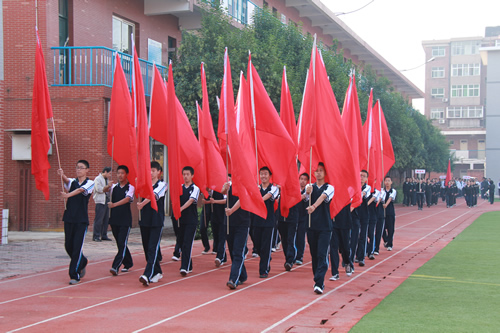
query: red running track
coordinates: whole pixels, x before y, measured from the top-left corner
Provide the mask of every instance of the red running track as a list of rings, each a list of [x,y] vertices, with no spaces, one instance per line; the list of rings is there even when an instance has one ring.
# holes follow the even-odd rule
[[[304,265],[294,267],[290,273],[283,269],[284,257],[281,251],[274,253],[269,277],[263,280],[258,278],[258,259],[252,258],[245,261],[249,275],[248,281],[232,292],[226,286],[229,274],[229,264],[215,269],[213,255],[200,255],[203,246],[198,240],[193,247],[194,270],[186,278],[179,275],[180,263],[167,260],[172,252],[172,247],[163,247],[164,259],[162,265],[164,279],[145,288],[138,280],[146,263],[142,253],[133,253],[135,265],[130,272],[114,277],[109,274],[111,260],[89,263],[87,274],[80,284],[69,287],[66,267],[32,275],[13,278],[0,281],[0,331],[53,332],[67,331],[76,332],[175,332],[200,331],[223,332],[282,332],[333,331],[346,332],[419,267],[430,259],[483,212],[495,210],[496,206],[481,202],[478,207],[469,210],[462,201],[455,207],[448,209],[443,204],[419,211],[414,207],[397,207],[395,242],[392,253],[382,249],[376,260],[366,260],[366,267],[355,266],[355,272],[350,278],[341,273],[340,281],[326,281],[325,294],[314,295],[310,257],[307,249]]]

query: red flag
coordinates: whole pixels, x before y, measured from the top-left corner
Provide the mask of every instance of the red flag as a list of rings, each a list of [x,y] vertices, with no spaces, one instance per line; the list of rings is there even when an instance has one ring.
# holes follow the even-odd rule
[[[134,48],[134,77],[133,92],[136,116],[137,120],[137,164],[138,162],[136,189],[135,191],[136,195],[150,200],[152,208],[157,211],[158,209],[155,195],[152,188],[150,151],[148,123],[144,89],[142,79],[139,61],[135,47]]]
[[[363,131],[366,145],[368,150],[366,166],[364,168],[369,172],[368,183],[372,188],[381,190],[382,184],[382,180],[380,144],[380,138],[378,120],[378,114],[375,114],[373,107],[373,89],[371,89],[368,103],[367,118],[363,127]],[[378,107],[376,111],[378,112]]]
[[[185,166],[191,166],[195,171],[193,181],[200,189],[206,195],[206,183],[203,168],[203,158],[200,145],[194,134],[190,123],[181,104],[174,93],[173,100],[175,101],[174,105],[174,109],[176,113],[176,127],[179,137],[177,141],[172,141],[172,144],[178,146],[180,162],[180,170]],[[150,111],[151,115],[150,122],[150,135],[156,140],[166,145],[170,150],[169,141],[169,132],[172,128],[168,112],[168,108],[170,101],[167,96],[167,91],[160,74],[156,69],[152,90]],[[178,177],[182,180],[182,173],[179,171]]]
[[[379,113],[379,126],[381,138],[380,141],[380,147],[383,157],[382,162],[382,170],[383,172],[381,182],[387,174],[395,162],[395,157],[391,140],[386,121],[379,99],[376,103],[374,108],[378,108]]]
[[[45,63],[41,43],[37,31],[37,42],[35,60],[35,71],[33,88],[31,136],[31,173],[34,175],[37,189],[43,192],[45,199],[49,200],[50,194],[49,187],[48,170],[50,166],[48,159],[48,154],[50,147],[50,139],[48,133],[47,120],[53,117],[50,97],[48,87],[45,69]]]
[[[257,145],[259,161],[259,168],[266,166],[270,169],[273,175],[273,182],[281,186],[281,208],[282,216],[288,217],[289,209],[299,202],[301,198],[299,180],[296,162],[296,146],[279,117],[277,112],[256,70],[251,61],[250,55],[247,76],[249,83],[252,112],[254,116],[253,120],[256,131]]]
[[[287,81],[286,71],[286,67],[284,67],[283,72],[281,92],[280,113],[280,118],[283,124],[287,130],[296,147],[298,146],[297,139],[297,128],[291,95]]]
[[[166,106],[168,124],[176,124],[164,128],[164,129],[168,128],[167,139],[166,145],[168,146],[168,157],[169,189],[171,194],[172,208],[174,216],[178,221],[181,215],[180,206],[180,201],[182,181],[180,153],[180,138],[177,118],[178,116],[175,91],[174,81],[172,69],[172,65],[170,62],[169,66],[167,92],[167,100],[168,102]]]
[[[304,165],[307,171],[310,167],[309,147],[302,142],[302,135],[315,132],[315,140],[303,138],[305,142],[317,142],[312,147],[312,167],[316,168],[319,162],[324,162],[326,173],[325,181],[335,187],[335,195],[330,206],[330,212],[333,217],[354,198],[358,195],[361,190],[359,176],[354,170],[354,161],[341,119],[339,110],[320,54],[314,44],[312,53],[311,66],[308,75],[307,85],[305,93],[301,118],[299,145],[299,159]],[[313,119],[310,130],[306,125]],[[314,180],[314,175],[310,178]]]
[[[224,57],[224,73],[221,97],[221,109],[227,122],[228,142],[231,156],[232,180],[233,192],[239,196],[241,208],[245,210],[253,213],[263,218],[267,217],[267,210],[252,172],[252,164],[248,162],[252,159],[249,155],[255,153],[250,150],[250,154],[246,150],[242,148],[237,119],[234,106],[234,99],[231,75],[230,61],[226,49]],[[240,84],[240,93],[242,89],[243,80]]]
[[[132,102],[127,84],[125,75],[122,68],[120,58],[117,52],[111,97],[111,102],[109,114],[107,142],[107,151],[118,164],[127,166],[129,170],[128,181],[135,186],[135,181],[137,173],[137,155],[136,134],[133,107]]]
[[[224,102],[222,99],[223,95],[223,91],[221,91],[221,97],[218,101],[219,107],[218,128],[217,135],[219,142],[218,141],[219,146],[219,150],[224,163],[230,174],[231,171],[230,164],[231,166],[229,153],[227,150],[227,136],[228,134],[226,117],[224,113]],[[224,86],[221,88],[224,89]]]
[[[226,172],[224,162],[221,156],[218,144],[215,137],[209,106],[208,96],[204,66],[203,62],[201,65],[201,72],[202,94],[203,98],[202,103],[202,109],[197,104],[198,116],[198,135],[201,148],[203,155],[205,178],[208,187],[219,192],[222,190],[222,187],[226,180]]]
[[[452,180],[451,165],[451,159],[449,159],[447,171],[445,182],[445,186],[448,186],[449,181]]]

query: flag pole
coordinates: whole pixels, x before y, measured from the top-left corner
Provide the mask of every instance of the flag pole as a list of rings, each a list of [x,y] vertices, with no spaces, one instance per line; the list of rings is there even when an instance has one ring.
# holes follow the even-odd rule
[[[249,50],[249,67],[250,65],[249,72],[250,90],[251,98],[251,102],[253,121],[254,133],[255,149],[256,163],[256,167],[257,185],[259,182],[259,177],[258,156],[257,140],[256,125],[256,119],[255,108],[254,93],[253,80],[251,64],[251,54]]]
[[[166,145],[164,145],[163,159],[164,169],[164,178],[167,182],[167,199],[164,203],[165,215],[166,216],[170,215],[170,204],[169,206],[170,198],[170,193],[169,186],[170,186],[168,170],[168,154],[167,156],[168,149]]]
[[[228,141],[228,135],[227,102],[227,67],[228,51],[226,46],[224,57],[224,73],[223,80],[224,102],[224,117],[225,125],[226,147],[226,182],[229,183],[228,160],[228,154],[229,150]],[[227,235],[229,235],[230,228],[229,227],[229,216],[226,215],[227,221]],[[228,190],[226,202],[226,208],[229,209],[229,188]],[[219,108],[220,110],[220,105]]]
[[[309,177],[312,177],[312,145],[310,148],[310,170]],[[312,202],[312,191],[311,194],[309,196],[309,206],[311,206]],[[309,215],[309,228],[311,228],[311,214],[307,214]]]
[[[112,181],[112,172],[113,168],[114,146],[114,136],[112,136],[112,146],[111,163],[111,183]],[[111,216],[111,209],[108,209],[109,216],[107,217],[110,218]],[[110,193],[110,201],[112,202],[111,194],[111,190]]]
[[[59,169],[63,169],[61,167],[60,156],[58,146],[57,138],[56,134],[54,118],[52,116],[53,134],[54,140],[56,148],[56,152],[57,156]],[[64,192],[64,184],[62,174],[61,176],[61,184],[63,192]],[[65,198],[64,200],[63,198],[65,210],[67,207],[67,202]]]
[[[225,132],[226,138],[226,178],[226,182],[229,183],[228,160],[228,139],[227,126],[226,127],[226,134]],[[227,197],[226,202],[226,208],[230,209],[229,208],[229,189],[228,187],[228,192],[226,196]],[[229,235],[229,216],[225,216],[227,217],[227,235]],[[227,113],[225,116],[225,121],[227,125],[227,115]]]

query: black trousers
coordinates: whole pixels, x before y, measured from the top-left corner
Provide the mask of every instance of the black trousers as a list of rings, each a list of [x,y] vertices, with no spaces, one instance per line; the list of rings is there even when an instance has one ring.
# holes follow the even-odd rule
[[[380,252],[380,244],[385,228],[385,218],[383,217],[377,217],[377,222],[375,230],[375,237],[374,252]]]
[[[357,249],[356,256],[356,257],[359,261],[363,261],[366,255],[367,241],[367,237],[369,222],[368,218],[364,219],[360,219],[360,230]]]
[[[339,267],[339,250],[340,250],[344,264],[352,266],[353,263],[349,260],[350,254],[350,244],[349,246],[350,238],[350,229],[341,229],[333,228],[330,244],[331,271],[333,276],[339,273],[338,269]]]
[[[118,271],[121,265],[123,264],[125,268],[129,268],[133,266],[133,261],[131,255],[127,246],[128,238],[130,231],[130,227],[126,226],[111,225],[113,236],[115,238],[118,250],[116,255],[112,264],[112,268]]]
[[[296,259],[297,260],[303,261],[303,257],[305,249],[306,241],[306,230],[308,222],[307,220],[301,221],[300,218],[297,226],[296,245],[297,250]]]
[[[375,247],[375,242],[376,238],[375,235],[376,233],[377,217],[372,217],[370,216],[367,235],[367,246],[366,251],[367,255],[373,254]]]
[[[416,196],[416,194],[417,196],[416,191],[415,191],[411,193],[411,203],[412,205],[416,205],[416,198],[417,200]]]
[[[226,254],[226,248],[227,230],[227,226],[222,223],[220,223],[218,227],[218,239],[216,252],[217,252],[216,258],[220,260],[221,262],[225,262],[227,261]]]
[[[152,227],[140,226],[141,235],[144,252],[147,263],[143,274],[150,280],[154,276],[157,274],[162,274],[162,270],[159,262],[160,246],[162,231],[163,227],[160,226],[156,227]]]
[[[355,257],[358,245],[358,243],[360,235],[361,223],[359,218],[354,215],[352,215],[352,221],[350,239],[350,262],[354,262]]]
[[[407,193],[404,193],[403,205],[409,206],[410,202],[410,197],[409,192],[405,192]]]
[[[80,279],[80,274],[82,269],[85,268],[88,262],[87,258],[83,254],[83,246],[85,237],[87,230],[88,225],[85,223],[74,223],[64,222],[65,242],[65,249],[70,258],[69,273],[70,278],[79,281]]]
[[[227,237],[227,242],[232,262],[231,267],[230,273],[229,280],[237,284],[240,282],[243,282],[247,280],[247,272],[244,263],[245,255],[245,251],[247,243],[249,232],[249,228],[241,226],[232,226],[230,223],[229,234]]]
[[[208,227],[211,226],[212,230],[213,240],[213,244],[212,249],[216,253],[218,244],[217,244],[219,236],[218,233],[218,224],[213,218],[213,213],[209,211],[204,212],[208,206],[208,210],[211,209],[209,205],[204,206],[202,210],[200,217],[200,233],[203,246],[205,251],[210,252],[210,244],[208,236]]]
[[[268,274],[270,270],[270,265],[272,249],[272,243],[274,235],[274,227],[254,227],[254,247],[257,253],[260,257],[259,270],[260,275],[264,274]]]
[[[179,234],[182,238],[181,247],[181,268],[189,272],[193,269],[192,260],[192,247],[194,239],[196,232],[197,224],[180,224]]]
[[[324,287],[324,281],[325,275],[328,270],[329,262],[328,257],[330,250],[331,231],[318,231],[309,229],[307,232],[307,238],[309,245],[311,255],[312,259],[312,270],[314,275],[314,279],[315,285],[323,289]]]
[[[281,238],[282,247],[286,262],[293,265],[297,254],[296,242],[297,228],[298,223],[293,223],[280,221],[278,224],[278,228]]]
[[[428,195],[426,192],[425,197],[427,206],[430,207],[432,204],[432,194],[429,193]]]
[[[389,215],[385,217],[385,222],[384,235],[383,240],[387,243],[387,247],[393,247],[393,242],[395,227],[395,216]]]
[[[417,200],[418,208],[423,208],[424,198],[424,193],[422,192],[420,192],[416,194],[417,196]]]
[[[174,233],[176,237],[176,243],[174,249],[173,255],[178,258],[180,258],[181,254],[181,250],[182,238],[180,234],[180,229],[179,222],[175,219],[173,215],[171,219],[174,232]]]
[[[109,218],[109,209],[107,205],[103,204],[96,204],[95,209],[95,217],[93,225],[93,238],[96,239],[96,238],[103,239],[108,238],[107,234]]]

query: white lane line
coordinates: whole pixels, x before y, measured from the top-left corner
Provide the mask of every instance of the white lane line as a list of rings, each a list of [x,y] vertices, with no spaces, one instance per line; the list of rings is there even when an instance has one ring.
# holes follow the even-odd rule
[[[262,331],[262,333],[268,332],[311,306],[316,303],[322,300],[339,289],[348,284],[354,281],[378,266],[383,263],[397,255],[406,250],[412,246],[425,239],[437,231],[445,227],[461,217],[471,213],[471,211],[468,211],[453,219],[417,240],[405,247],[373,266],[359,274],[332,290],[321,296],[309,303],[298,309],[286,317],[272,325]]]

